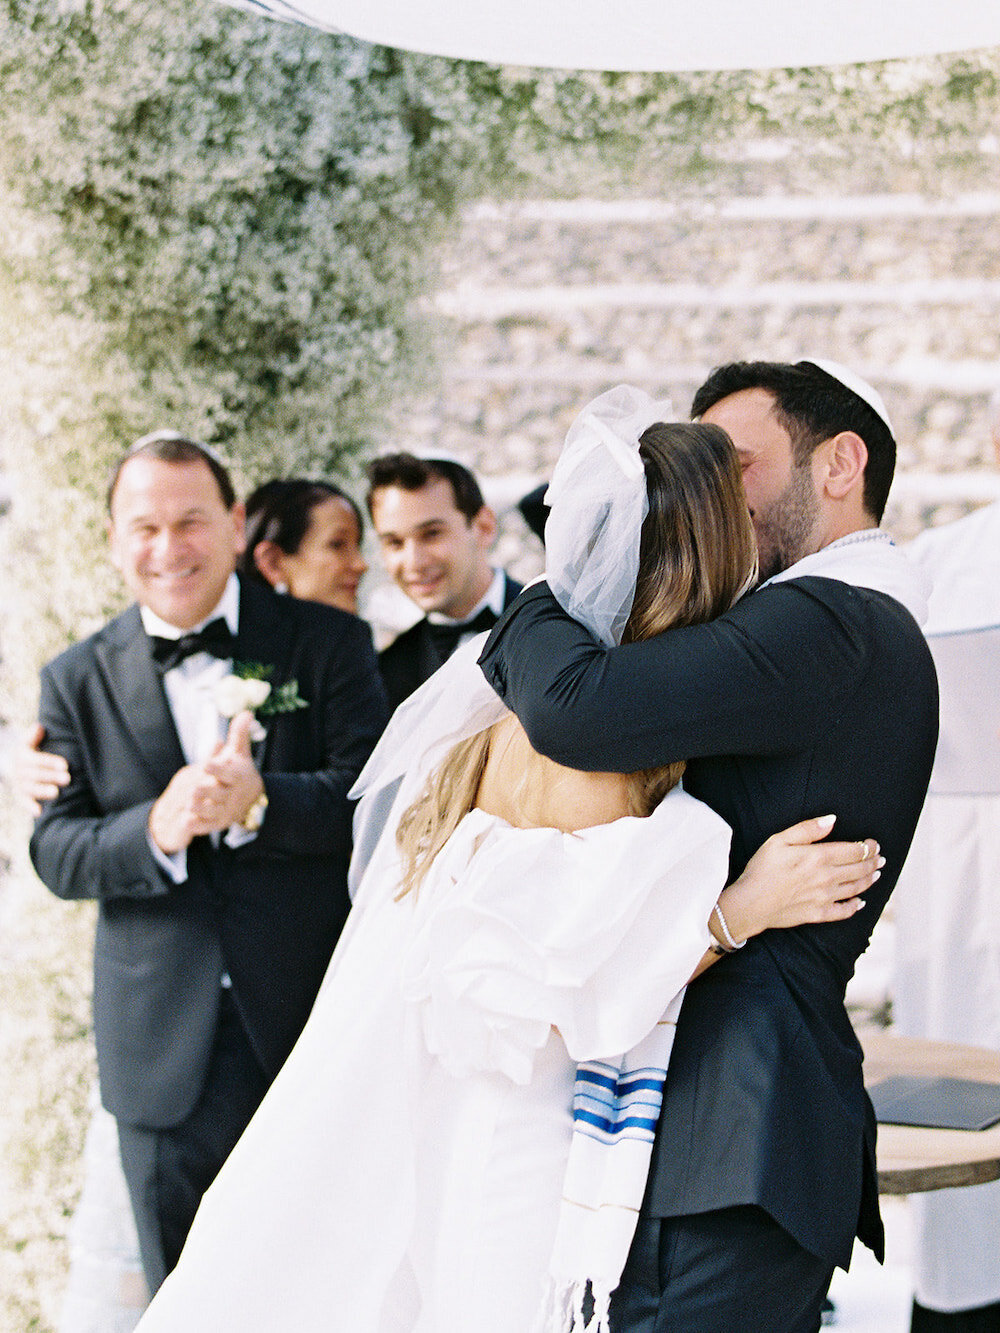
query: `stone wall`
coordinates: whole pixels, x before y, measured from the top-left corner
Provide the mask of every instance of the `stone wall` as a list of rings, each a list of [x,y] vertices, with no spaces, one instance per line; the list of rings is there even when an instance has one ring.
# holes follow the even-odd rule
[[[913,194],[735,196],[702,205],[664,200],[569,200],[477,205],[466,213],[460,237],[445,258],[441,287],[430,305],[442,345],[440,382],[399,425],[400,441],[443,448],[471,462],[485,479],[489,495],[502,509],[548,474],[573,415],[588,398],[619,381],[634,382],[657,396],[670,395],[680,415],[711,366],[730,359],[823,356],[841,360],[869,378],[884,395],[900,441],[899,470],[886,521],[900,539],[999,494],[986,417],[989,392],[1000,384],[1000,193],[970,192],[934,200]],[[504,518],[501,555],[523,574],[536,572],[540,551],[515,517]]]

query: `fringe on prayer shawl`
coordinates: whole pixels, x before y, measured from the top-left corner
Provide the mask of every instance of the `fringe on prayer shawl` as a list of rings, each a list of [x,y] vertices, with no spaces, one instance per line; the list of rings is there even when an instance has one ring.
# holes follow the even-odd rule
[[[610,1302],[611,1292],[585,1279],[559,1285],[553,1280],[549,1281],[547,1292],[531,1333],[610,1333]],[[592,1299],[592,1311],[588,1320],[585,1311],[585,1302],[588,1290]]]
[[[578,1064],[573,1105],[573,1129],[547,1285],[532,1333],[610,1333],[609,1310],[611,1293],[620,1283],[645,1190],[675,1027],[684,991],[674,997],[660,1021],[631,1051],[612,1060],[582,1062]],[[594,1308],[586,1315],[588,1295]]]

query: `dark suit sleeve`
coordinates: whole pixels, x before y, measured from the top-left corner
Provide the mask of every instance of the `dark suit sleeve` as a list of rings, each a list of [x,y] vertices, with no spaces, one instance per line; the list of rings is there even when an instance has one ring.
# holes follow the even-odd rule
[[[838,583],[836,595],[826,596],[821,586],[831,581],[814,578],[775,585],[746,597],[729,612],[712,623],[674,629],[644,642],[606,649],[563,610],[544,583],[528,590],[497,624],[479,661],[492,685],[520,719],[535,749],[562,764],[584,770],[630,772],[682,759],[725,754],[772,754],[802,746],[829,724],[869,663],[869,646],[860,606],[852,608],[853,592]]]
[[[46,802],[31,839],[30,852],[37,874],[58,897],[69,899],[125,897],[148,898],[165,895],[172,886],[150,851],[147,830],[152,799],[112,812],[104,812],[89,782],[81,720],[64,693],[51,664],[42,671],[39,718],[46,731],[45,748],[66,758],[71,780],[52,801]]]
[[[347,795],[388,721],[388,709],[368,626],[358,619],[342,617],[343,632],[323,643],[313,696],[320,711],[314,723],[321,728],[322,765],[312,771],[265,771],[263,777],[269,805],[257,842],[260,852],[276,851],[296,855],[322,855],[342,849],[350,834],[350,811]]]
[[[549,507],[544,502],[544,497],[548,487],[547,482],[534,489],[517,502],[517,507],[529,528],[538,539],[544,542],[544,532],[549,513]]]

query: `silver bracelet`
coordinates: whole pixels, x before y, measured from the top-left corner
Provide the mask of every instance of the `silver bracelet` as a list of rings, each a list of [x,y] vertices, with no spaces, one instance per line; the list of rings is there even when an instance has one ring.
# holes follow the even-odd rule
[[[730,952],[737,950],[745,946],[746,940],[737,942],[732,935],[725,920],[724,916],[718,902],[713,907],[713,913],[716,917],[722,934]]]

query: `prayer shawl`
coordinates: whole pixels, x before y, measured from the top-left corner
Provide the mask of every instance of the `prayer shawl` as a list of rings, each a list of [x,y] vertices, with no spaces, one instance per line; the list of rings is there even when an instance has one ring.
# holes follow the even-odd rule
[[[551,1290],[538,1324],[539,1333],[563,1333],[579,1329],[608,1331],[610,1296],[619,1283],[636,1226],[639,1207],[645,1191],[666,1073],[684,991],[676,996],[655,1028],[636,1047],[616,1060],[581,1063],[578,1067],[573,1109],[573,1137],[566,1169],[564,1192],[550,1268]],[[594,1307],[587,1318],[584,1302],[589,1287]]]
[[[762,587],[806,577],[825,577],[887,594],[903,604],[918,623],[923,625],[927,618],[927,605],[930,585],[927,576],[902,552],[896,547],[887,533],[874,528],[854,532],[805,557],[766,582]]]

